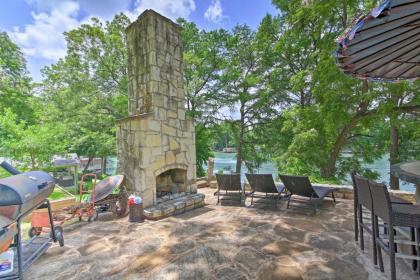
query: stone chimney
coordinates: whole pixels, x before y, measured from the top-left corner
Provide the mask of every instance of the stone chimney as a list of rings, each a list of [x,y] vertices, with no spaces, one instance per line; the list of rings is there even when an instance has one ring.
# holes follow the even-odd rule
[[[152,10],[146,10],[126,30],[127,37],[129,90],[128,95],[128,107],[129,117],[119,120],[117,124],[118,172],[125,175],[128,189],[142,196],[146,207],[156,204],[158,197],[168,193],[187,193],[196,192],[195,182],[196,176],[195,135],[193,120],[186,116],[183,76],[182,44],[180,27],[175,23]]]

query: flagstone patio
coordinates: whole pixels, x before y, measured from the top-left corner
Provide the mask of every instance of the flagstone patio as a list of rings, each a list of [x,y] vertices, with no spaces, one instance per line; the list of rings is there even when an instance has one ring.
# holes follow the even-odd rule
[[[354,241],[352,210],[352,200],[339,200],[335,206],[327,200],[315,217],[298,208],[286,210],[283,204],[276,210],[267,206],[253,208],[217,205],[212,193],[213,189],[206,188],[198,190],[206,194],[206,206],[181,215],[175,216],[158,221],[149,221],[139,224],[129,223],[125,217],[116,221],[105,215],[100,216],[99,220],[92,223],[79,223],[65,229],[65,246],[61,248],[54,245],[24,275],[30,279],[236,279],[388,279],[388,258],[384,258],[386,273],[381,273],[372,263],[369,243],[364,254]],[[416,279],[415,274],[407,264],[397,259],[397,271],[398,279]]]

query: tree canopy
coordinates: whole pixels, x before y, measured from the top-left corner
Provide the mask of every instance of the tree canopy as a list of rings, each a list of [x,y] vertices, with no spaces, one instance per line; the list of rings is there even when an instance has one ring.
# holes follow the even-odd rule
[[[274,161],[280,173],[307,175],[317,180],[337,182],[343,180],[353,168],[373,178],[377,175],[366,168],[366,164],[388,155],[391,164],[410,159],[420,159],[420,127],[419,119],[420,105],[419,82],[386,83],[361,81],[343,74],[337,67],[332,54],[336,47],[336,38],[353,24],[354,19],[372,9],[379,1],[340,0],[314,1],[288,0],[274,0],[273,4],[282,12],[275,15],[266,15],[256,30],[244,25],[237,25],[230,30],[222,29],[208,31],[202,30],[194,23],[183,19],[176,20],[182,28],[186,105],[189,115],[196,120],[197,172],[199,176],[205,175],[203,166],[213,150],[231,146],[237,147],[237,173],[243,165],[255,173],[264,161]],[[42,83],[32,83],[26,69],[26,62],[20,50],[5,33],[0,33],[0,146],[1,155],[27,162],[32,168],[47,162],[53,153],[75,152],[90,158],[115,154],[115,120],[127,116],[127,57],[125,29],[131,21],[123,14],[118,14],[111,21],[103,22],[96,18],[64,34],[67,42],[66,56],[43,70]],[[398,189],[398,181],[391,177],[391,186]]]

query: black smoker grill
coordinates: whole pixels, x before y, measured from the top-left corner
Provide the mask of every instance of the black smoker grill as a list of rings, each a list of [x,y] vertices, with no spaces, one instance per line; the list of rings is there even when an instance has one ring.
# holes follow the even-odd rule
[[[0,213],[1,221],[10,221],[16,224],[16,232],[14,236],[14,240],[10,245],[15,251],[15,261],[17,261],[17,266],[11,274],[1,276],[0,279],[23,279],[23,273],[42,253],[46,251],[51,244],[51,240],[55,242],[59,241],[61,246],[63,246],[63,237],[61,228],[55,228],[53,223],[51,209],[48,197],[53,191],[55,186],[55,179],[47,173],[39,171],[32,171],[16,175],[6,178],[0,180]],[[49,215],[51,230],[50,236],[35,236],[26,242],[22,242],[21,235],[21,223],[24,218],[34,210],[41,208],[47,208]],[[9,225],[4,224],[0,225],[3,228]]]

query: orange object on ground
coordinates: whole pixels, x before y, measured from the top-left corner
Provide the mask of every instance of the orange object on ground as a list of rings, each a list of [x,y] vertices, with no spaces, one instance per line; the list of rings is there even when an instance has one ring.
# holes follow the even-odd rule
[[[35,211],[32,213],[31,220],[31,226],[34,227],[41,227],[39,228],[45,227],[49,228],[51,227],[49,217],[49,215],[47,211]]]
[[[2,229],[0,233],[0,253],[7,251],[11,243],[12,243],[17,230],[16,227],[16,223],[13,222],[13,223]]]

